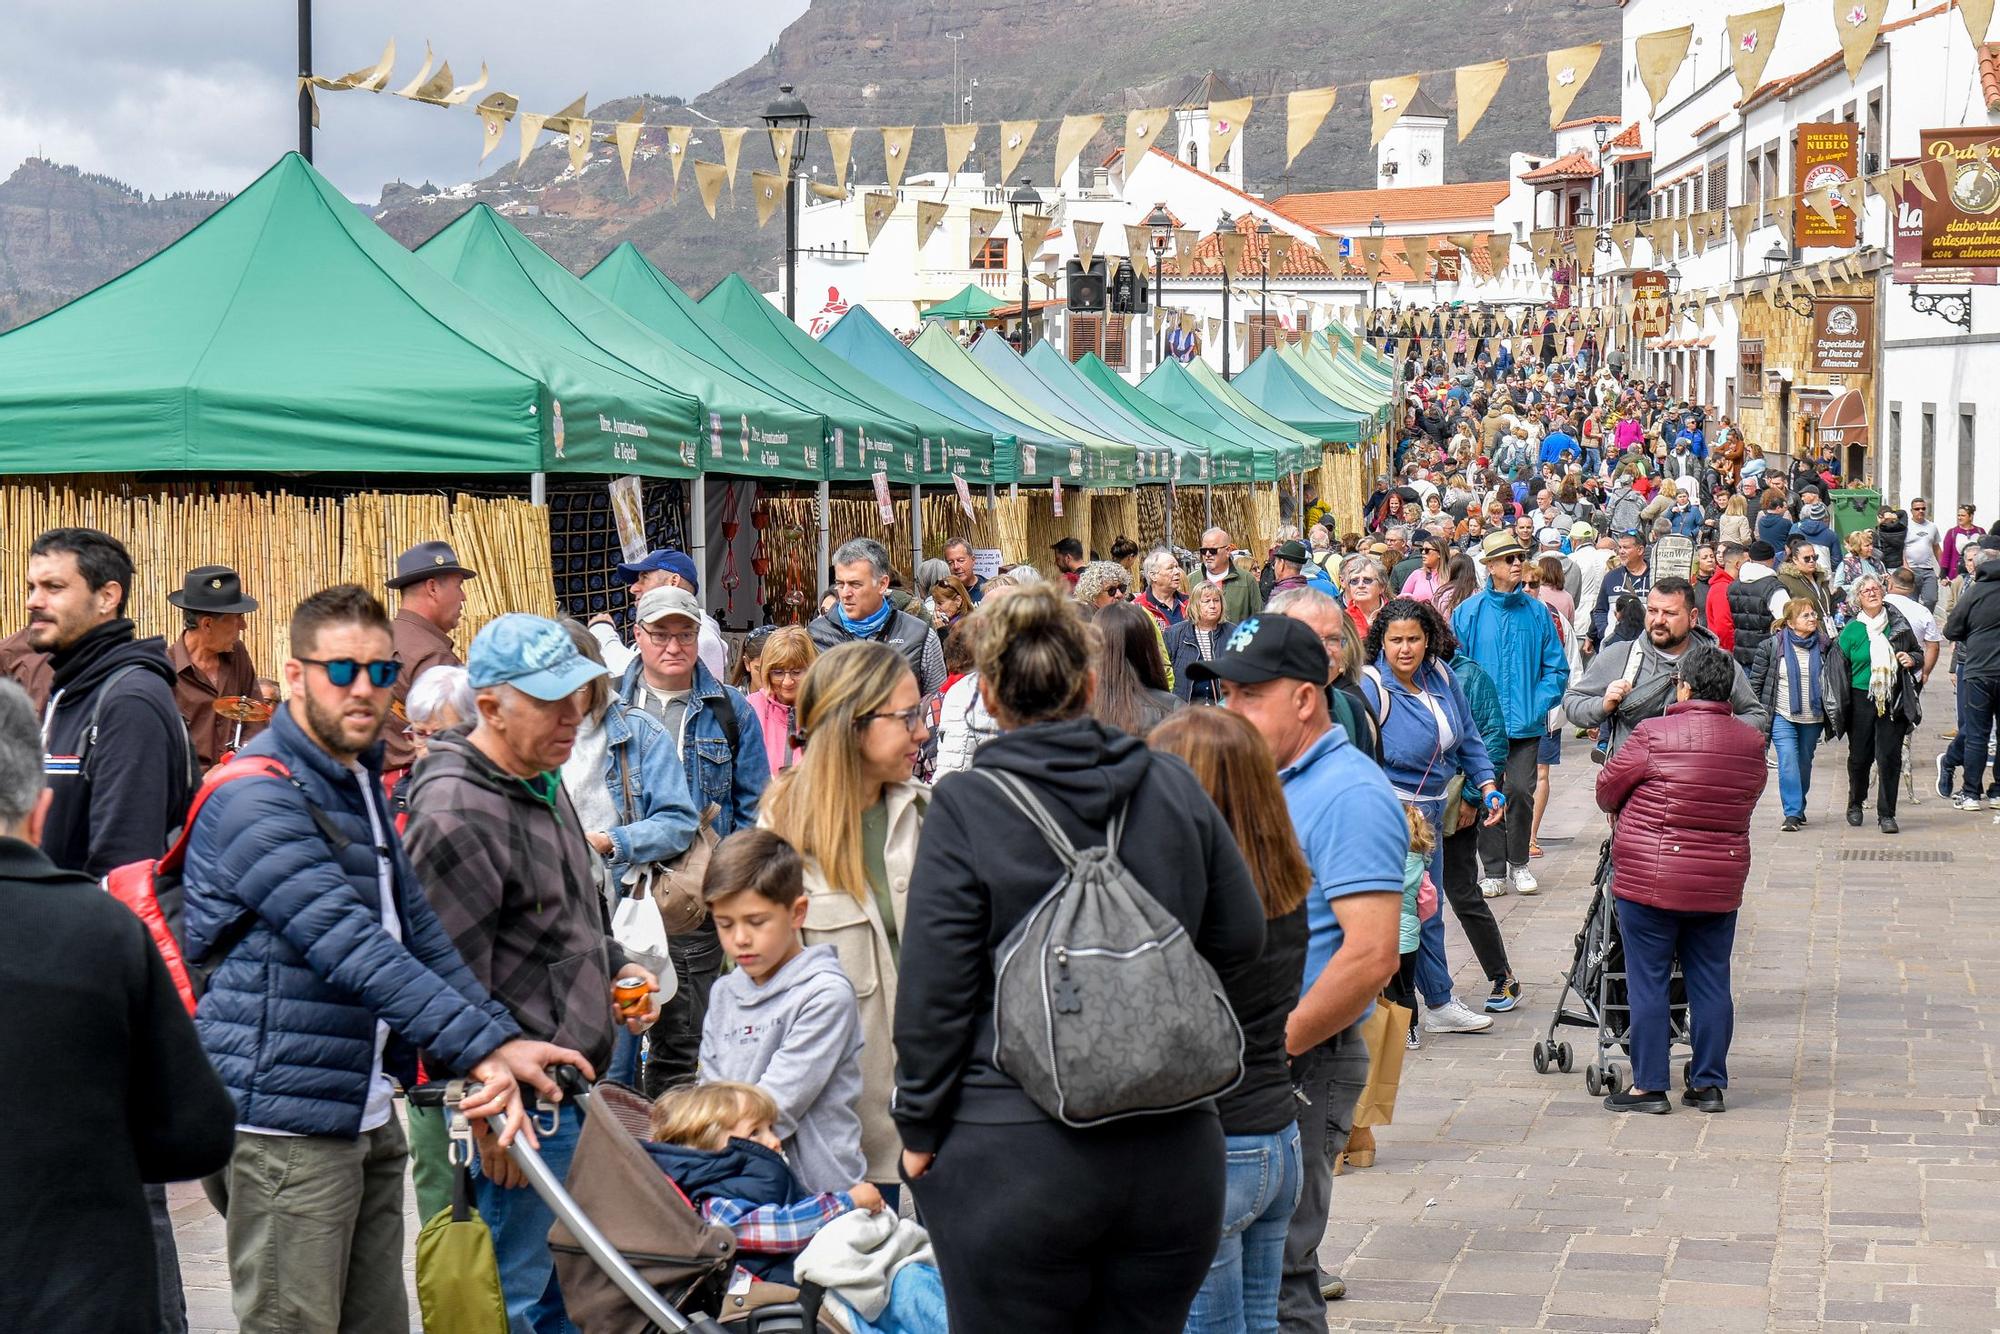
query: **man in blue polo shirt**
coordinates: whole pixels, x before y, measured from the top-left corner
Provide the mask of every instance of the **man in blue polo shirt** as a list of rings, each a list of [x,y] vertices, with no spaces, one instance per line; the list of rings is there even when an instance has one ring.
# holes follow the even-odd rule
[[[1367,1078],[1369,1057],[1359,1024],[1398,965],[1402,871],[1408,848],[1407,818],[1382,772],[1330,719],[1324,686],[1329,674],[1329,655],[1318,634],[1301,619],[1259,614],[1238,624],[1218,657],[1189,669],[1198,677],[1219,681],[1224,705],[1256,725],[1274,754],[1293,823],[1314,879],[1307,903],[1309,938],[1300,998],[1286,1029],[1294,1082],[1303,1098],[1299,1113],[1304,1184],[1286,1241],[1279,1314],[1283,1334],[1324,1334],[1326,1297],[1345,1293],[1340,1281],[1320,1274],[1317,1253],[1328,1221],[1333,1165],[1352,1128],[1353,1109]]]

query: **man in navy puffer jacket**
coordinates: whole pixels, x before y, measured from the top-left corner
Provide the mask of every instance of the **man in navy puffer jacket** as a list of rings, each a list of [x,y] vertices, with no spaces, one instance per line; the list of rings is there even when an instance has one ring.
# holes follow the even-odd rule
[[[470,1072],[485,1088],[463,1104],[471,1117],[504,1111],[523,1123],[518,1079],[559,1098],[543,1066],[584,1063],[576,1052],[524,1039],[510,1013],[480,988],[435,917],[396,837],[381,790],[379,732],[389,710],[396,665],[388,617],[372,594],[343,585],[311,596],[293,614],[285,673],[288,703],[242,754],[276,758],[292,776],[240,778],[215,790],[192,831],[185,871],[187,956],[215,965],[195,1019],[201,1043],[236,1104],[238,1140],[223,1179],[234,1313],[245,1329],[408,1329],[401,1232],[407,1143],[391,1103],[395,1082],[411,1085],[420,1046],[436,1068]]]

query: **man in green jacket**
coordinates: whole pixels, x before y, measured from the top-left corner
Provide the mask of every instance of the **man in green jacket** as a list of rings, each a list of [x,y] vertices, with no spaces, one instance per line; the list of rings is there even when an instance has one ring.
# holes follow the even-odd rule
[[[1224,620],[1236,625],[1262,610],[1263,598],[1255,577],[1235,563],[1233,556],[1234,546],[1229,533],[1222,528],[1209,528],[1202,536],[1199,554],[1206,580],[1220,589],[1224,600]]]

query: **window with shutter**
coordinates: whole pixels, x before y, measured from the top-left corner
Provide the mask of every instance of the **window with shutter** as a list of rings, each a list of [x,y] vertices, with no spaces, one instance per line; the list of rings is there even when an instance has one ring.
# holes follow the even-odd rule
[[[1085,355],[1095,353],[1101,357],[1105,316],[1072,312],[1068,316],[1068,333],[1066,351],[1071,362],[1080,361]]]
[[[1707,210],[1718,210],[1726,207],[1728,198],[1728,162],[1726,158],[1717,160],[1709,164],[1707,180]]]

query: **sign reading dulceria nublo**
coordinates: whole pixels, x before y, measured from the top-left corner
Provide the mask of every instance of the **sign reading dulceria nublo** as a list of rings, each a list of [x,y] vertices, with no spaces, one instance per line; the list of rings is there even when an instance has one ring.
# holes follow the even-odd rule
[[[1874,297],[1834,297],[1815,299],[1813,311],[1811,371],[1824,374],[1868,374],[1873,370]]]
[[[1829,199],[1831,221],[1809,206],[1806,197],[1819,190],[1836,190],[1854,179],[1857,169],[1857,126],[1851,122],[1805,123],[1797,127],[1794,159],[1796,192],[1792,203],[1794,243],[1801,247],[1835,246],[1848,248],[1856,244],[1856,221],[1854,213],[1835,199]]]
[[[1943,179],[1935,202],[1924,205],[1922,263],[1927,267],[1976,267],[2000,264],[2000,164],[1993,160],[2000,151],[2000,138],[1990,126],[1922,131],[1919,148],[1923,161],[1941,164]],[[1939,172],[1933,167],[1930,179],[1936,184]]]

